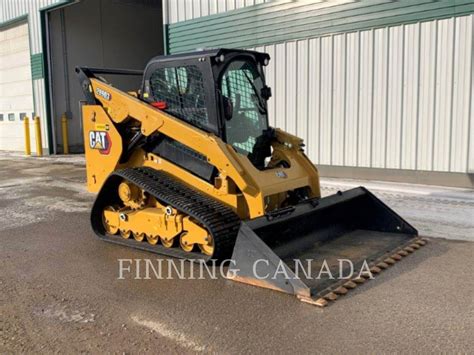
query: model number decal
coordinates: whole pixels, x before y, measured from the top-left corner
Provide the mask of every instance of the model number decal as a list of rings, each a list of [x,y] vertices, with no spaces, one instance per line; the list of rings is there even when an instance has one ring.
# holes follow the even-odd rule
[[[100,153],[106,155],[110,153],[111,145],[111,141],[108,132],[104,131],[90,131],[89,134],[89,145],[91,149],[94,149],[99,150]]]
[[[110,127],[109,128],[109,124],[97,123],[96,123],[94,128],[95,128],[96,131],[109,131]]]
[[[111,98],[111,94],[100,88],[96,88],[96,93],[99,97],[100,96],[106,100],[110,100]]]

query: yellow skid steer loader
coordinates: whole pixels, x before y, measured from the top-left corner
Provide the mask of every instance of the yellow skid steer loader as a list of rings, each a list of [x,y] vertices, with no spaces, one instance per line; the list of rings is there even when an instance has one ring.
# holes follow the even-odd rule
[[[217,49],[152,58],[143,71],[79,67],[76,71],[86,98],[82,113],[83,117],[88,190],[98,193],[92,209],[91,220],[93,230],[103,240],[175,257],[205,260],[223,260],[231,258],[228,278],[293,294],[304,301],[322,306],[366,280],[368,273],[357,273],[365,267],[375,274],[425,244],[415,229],[362,186],[321,199],[318,171],[305,154],[303,140],[269,125],[267,103],[272,91],[265,83],[264,70],[270,59],[268,54],[245,50]],[[296,273],[298,268],[305,267],[306,273],[325,267],[334,273],[340,266],[339,259],[350,260],[355,276],[348,279],[334,280],[330,277],[302,277]],[[120,91],[101,76],[138,75],[142,82],[139,90],[131,92]]]

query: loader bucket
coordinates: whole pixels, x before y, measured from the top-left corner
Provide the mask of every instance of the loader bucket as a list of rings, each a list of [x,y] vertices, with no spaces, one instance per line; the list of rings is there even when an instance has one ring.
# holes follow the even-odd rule
[[[322,306],[372,277],[377,273],[386,268],[427,242],[417,237],[418,231],[366,189],[359,187],[327,197],[302,203],[253,220],[242,222],[236,242],[227,275],[229,279],[293,294],[303,301]]]

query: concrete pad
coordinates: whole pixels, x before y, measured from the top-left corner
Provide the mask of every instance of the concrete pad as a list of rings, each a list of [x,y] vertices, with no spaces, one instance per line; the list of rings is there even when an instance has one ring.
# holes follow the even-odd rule
[[[432,237],[427,245],[323,309],[297,301],[295,297],[222,279],[136,279],[129,273],[123,280],[119,280],[119,259],[162,261],[160,256],[102,242],[95,238],[89,226],[89,209],[95,197],[85,191],[85,172],[82,166],[40,160],[3,158],[0,166],[0,352],[64,352],[179,353],[202,352],[225,353],[315,353],[354,352],[358,353],[413,352],[445,352],[468,353],[473,347],[474,313],[472,263],[474,243],[464,240],[450,240]],[[421,221],[427,234],[436,236],[441,228],[446,228],[446,237],[459,239],[471,229],[472,201],[461,196],[424,194],[411,191],[406,192],[379,190],[374,184],[374,191],[392,207],[401,212],[418,211],[415,217],[405,216],[417,228]],[[451,221],[457,210],[463,217]],[[334,182],[334,189],[348,186]],[[324,182],[325,193],[330,192],[328,183]],[[185,271],[188,276],[190,267],[187,263]],[[438,217],[444,213],[449,213],[444,219]]]

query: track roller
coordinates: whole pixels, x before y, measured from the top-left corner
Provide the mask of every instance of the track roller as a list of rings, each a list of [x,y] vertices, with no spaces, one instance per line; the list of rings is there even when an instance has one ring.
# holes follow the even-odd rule
[[[160,238],[158,237],[160,236],[148,234],[146,236],[147,241],[152,245],[156,245],[158,242]]]
[[[132,232],[133,236],[136,241],[141,242],[145,239],[145,235],[144,233],[140,233]]]

